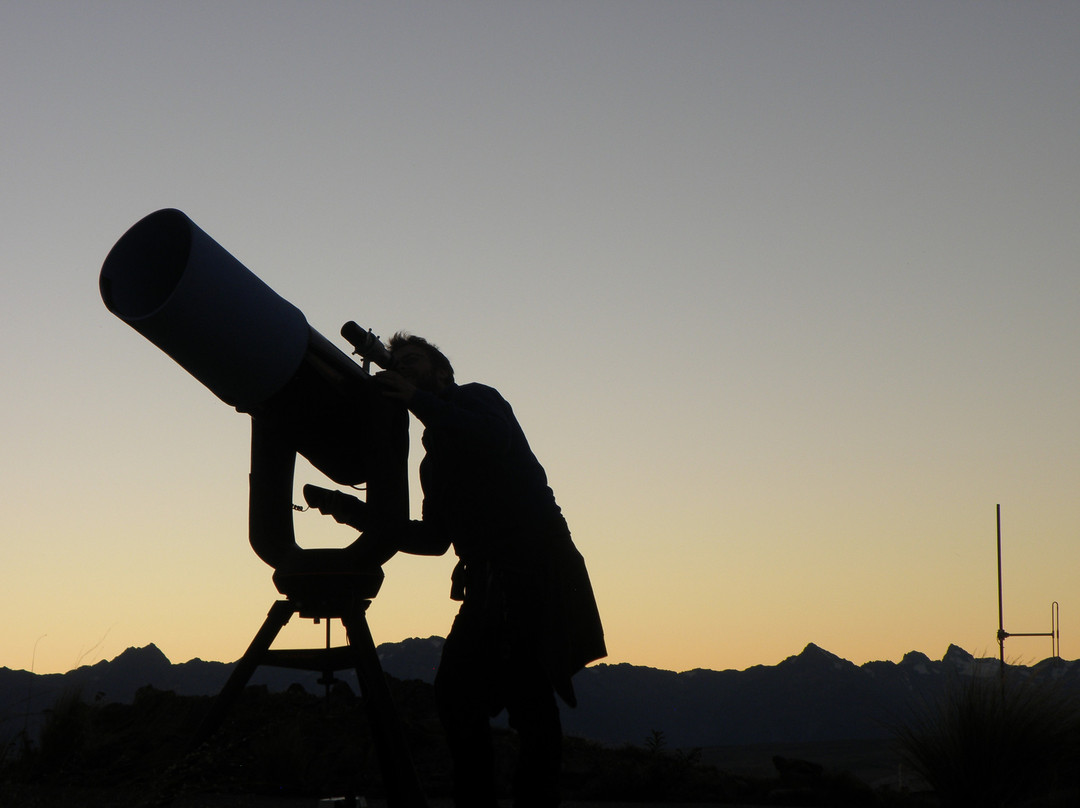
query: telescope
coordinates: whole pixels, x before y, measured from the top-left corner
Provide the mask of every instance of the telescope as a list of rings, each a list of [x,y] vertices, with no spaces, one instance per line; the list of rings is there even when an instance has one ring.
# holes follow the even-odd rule
[[[301,310],[277,294],[180,211],[167,208],[151,214],[131,227],[110,251],[101,269],[99,286],[106,307],[176,361],[225,403],[252,417],[252,457],[249,510],[249,540],[258,557],[278,571],[275,582],[288,577],[292,565],[308,566],[313,558],[297,544],[293,528],[292,482],[296,452],[336,483],[348,486],[365,484],[370,535],[347,548],[349,558],[359,559],[366,551],[376,567],[387,559],[375,551],[375,535],[386,525],[408,519],[408,417],[404,408],[381,397],[369,373],[308,324]],[[390,359],[376,338],[352,322],[342,328],[380,363]]]
[[[408,410],[382,395],[368,370],[370,361],[387,368],[390,354],[375,336],[350,321],[341,331],[365,361],[360,365],[308,324],[301,310],[276,293],[178,209],[162,209],[141,219],[120,238],[104,261],[98,282],[105,307],[176,361],[227,405],[252,418],[248,539],[256,554],[274,569],[273,582],[286,599],[276,603],[198,732],[200,742],[212,733],[260,663],[325,672],[354,666],[361,682],[391,806],[424,806],[364,615],[383,580],[382,564],[394,553],[393,531],[408,519]],[[366,487],[365,500],[354,504],[363,514],[362,534],[349,546],[337,549],[304,549],[297,543],[293,523],[293,480],[297,453],[338,485]],[[327,621],[327,647],[324,655],[269,650],[274,638],[293,614]],[[329,648],[329,618],[340,617],[348,631],[349,649]]]

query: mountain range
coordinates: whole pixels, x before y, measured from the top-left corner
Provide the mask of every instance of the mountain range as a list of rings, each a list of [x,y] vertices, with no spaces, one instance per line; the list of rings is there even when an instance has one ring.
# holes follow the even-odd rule
[[[891,737],[892,728],[941,695],[950,677],[999,675],[1000,665],[997,659],[977,658],[957,646],[950,646],[942,660],[933,661],[922,653],[910,652],[898,663],[883,661],[855,665],[811,643],[799,653],[775,665],[720,671],[700,669],[680,673],[629,664],[594,664],[574,677],[579,707],[561,711],[565,733],[610,745],[640,744],[660,733],[669,747],[684,748],[771,743],[802,743]],[[85,701],[130,703],[138,689],[148,686],[186,696],[217,694],[234,665],[196,659],[174,665],[154,644],[128,649],[113,659],[60,674],[40,674],[0,667],[0,743],[22,731],[34,732],[52,705],[64,694],[79,693]],[[377,649],[384,672],[397,679],[432,683],[443,641],[440,637],[383,644]],[[297,682],[311,693],[321,693],[318,674],[265,667],[259,668],[250,682],[278,693]],[[1080,693],[1080,663],[1051,658],[1032,666],[1007,665],[1011,675],[1051,676]],[[344,683],[356,686],[351,671],[337,673]]]

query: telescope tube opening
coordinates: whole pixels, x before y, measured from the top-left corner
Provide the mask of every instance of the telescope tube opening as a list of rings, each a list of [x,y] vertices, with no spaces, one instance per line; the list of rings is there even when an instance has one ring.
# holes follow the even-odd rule
[[[310,330],[302,312],[270,288],[180,211],[166,208],[149,215],[130,228],[112,248],[102,267],[98,283],[105,307],[169,355],[226,403],[247,412],[280,391],[297,371],[308,347]]]
[[[191,248],[191,223],[187,216],[178,210],[166,209],[150,215],[128,231],[115,245],[106,260],[109,272],[102,271],[99,279],[101,294],[107,308],[125,321],[136,320],[152,314],[166,303],[183,276]]]

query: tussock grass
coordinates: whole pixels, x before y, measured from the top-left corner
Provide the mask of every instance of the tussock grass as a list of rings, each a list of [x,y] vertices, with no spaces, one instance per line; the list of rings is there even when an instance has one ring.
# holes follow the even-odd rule
[[[1049,794],[1074,776],[1080,744],[1080,700],[1053,681],[1009,676],[958,676],[947,684],[940,698],[917,709],[911,721],[894,728],[906,762],[926,780],[943,804],[951,806],[1018,806]]]

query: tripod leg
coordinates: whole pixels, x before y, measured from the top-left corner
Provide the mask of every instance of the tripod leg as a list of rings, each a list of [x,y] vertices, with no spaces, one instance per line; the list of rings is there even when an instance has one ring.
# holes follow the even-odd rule
[[[427,808],[427,802],[420,788],[413,763],[385,676],[380,665],[364,612],[367,602],[342,617],[350,644],[356,659],[356,669],[387,793],[387,808]]]
[[[238,662],[222,690],[215,699],[188,746],[188,752],[193,751],[210,738],[220,725],[259,665],[276,637],[292,616],[294,612],[294,606],[287,600],[278,600],[272,606],[263,624],[241,659]]]

